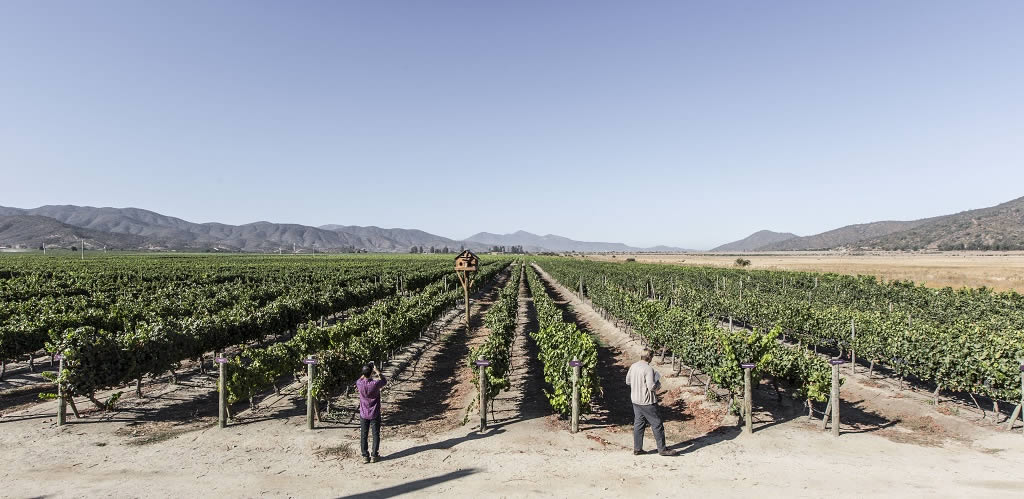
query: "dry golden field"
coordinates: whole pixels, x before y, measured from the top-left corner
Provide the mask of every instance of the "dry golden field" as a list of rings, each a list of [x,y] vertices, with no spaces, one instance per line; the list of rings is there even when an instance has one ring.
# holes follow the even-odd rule
[[[623,261],[627,258],[635,258],[637,262],[728,267],[733,267],[736,258],[741,257],[752,261],[748,268],[755,269],[791,270],[876,275],[887,280],[898,279],[907,279],[933,287],[979,287],[984,286],[1001,291],[1012,289],[1024,293],[1024,252],[968,252],[930,253],[875,252],[855,253],[815,252],[786,253],[782,252],[748,254],[660,254],[586,255],[588,259],[615,261]]]

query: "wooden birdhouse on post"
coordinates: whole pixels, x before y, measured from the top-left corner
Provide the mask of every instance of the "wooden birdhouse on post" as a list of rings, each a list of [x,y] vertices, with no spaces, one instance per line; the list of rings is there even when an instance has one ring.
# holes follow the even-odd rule
[[[455,259],[455,270],[464,288],[467,331],[469,329],[470,319],[470,305],[468,289],[472,284],[479,264],[479,259],[475,254],[468,250],[463,250]]]

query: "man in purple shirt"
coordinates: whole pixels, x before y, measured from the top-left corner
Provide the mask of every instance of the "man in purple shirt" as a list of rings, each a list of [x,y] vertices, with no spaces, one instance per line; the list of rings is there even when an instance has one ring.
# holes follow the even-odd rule
[[[386,379],[377,369],[372,362],[363,367],[361,376],[356,383],[359,395],[359,399],[361,426],[360,436],[361,440],[361,452],[365,463],[376,462],[379,458],[380,431],[381,419],[381,388],[386,385]],[[372,427],[373,441],[372,454],[368,453],[368,431]],[[380,378],[375,380],[374,376]]]

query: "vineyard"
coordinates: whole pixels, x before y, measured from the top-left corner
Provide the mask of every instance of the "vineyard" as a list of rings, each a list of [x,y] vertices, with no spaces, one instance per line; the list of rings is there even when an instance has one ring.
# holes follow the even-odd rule
[[[1024,299],[1016,293],[994,293],[986,289],[929,289],[902,281],[883,282],[866,276],[660,265],[535,255],[484,255],[464,291],[448,255],[119,255],[86,259],[38,255],[0,255],[1,444],[15,454],[20,475],[46,482],[50,465],[65,472],[57,481],[72,484],[95,479],[98,473],[148,466],[148,476],[165,496],[212,469],[224,469],[235,489],[248,493],[252,475],[279,485],[280,475],[295,474],[291,495],[316,495],[331,478],[333,485],[351,491],[351,475],[371,484],[379,472],[357,466],[358,397],[352,389],[363,365],[373,359],[389,379],[383,393],[382,474],[420,481],[462,469],[487,469],[489,474],[473,479],[481,493],[493,492],[491,472],[507,483],[546,472],[570,480],[583,475],[603,493],[608,485],[701,480],[701,474],[714,473],[708,493],[721,492],[714,484],[733,484],[738,472],[753,483],[765,472],[799,481],[805,474],[832,477],[836,466],[860,469],[886,484],[902,478],[902,469],[868,456],[901,453],[926,460],[935,472],[916,478],[919,488],[949,472],[948,463],[972,451],[964,466],[1000,487],[1007,459],[1024,462],[1003,428],[1021,428],[1003,417],[1020,399]],[[645,347],[656,352],[652,363],[663,383],[657,395],[669,447],[681,454],[692,475],[680,475],[671,459],[633,454],[631,396],[623,378]],[[806,417],[835,405],[834,436],[822,436],[825,417],[809,425]],[[64,422],[60,401],[91,400],[94,404]],[[737,457],[756,463],[751,472],[736,471]],[[931,397],[943,394],[960,402],[932,406]],[[983,417],[991,403],[998,428]],[[842,379],[832,361],[847,359]],[[52,457],[54,446],[77,450]]]
[[[670,350],[687,365],[709,374],[715,383],[735,393],[742,383],[741,362],[757,363],[760,373],[788,382],[810,400],[822,400],[827,393],[828,365],[818,353],[855,358],[871,371],[883,365],[900,377],[910,377],[934,386],[936,397],[942,390],[991,398],[997,406],[1000,401],[1016,403],[1021,399],[1020,372],[1024,354],[1024,297],[1014,292],[995,293],[985,289],[931,289],[903,281],[881,282],[872,277],[794,272],[668,266],[630,263],[623,264],[549,258],[540,260],[541,265],[568,288],[581,290],[593,303],[636,330],[652,348]],[[721,327],[725,321],[750,328],[735,332]]]
[[[4,259],[0,274],[0,356],[5,362],[34,355],[41,350],[62,355],[64,368],[56,381],[70,394],[93,398],[96,391],[171,372],[187,360],[203,361],[204,356],[230,349],[241,350],[230,359],[232,376],[228,388],[232,401],[249,398],[272,386],[277,378],[300,370],[303,357],[316,353],[325,359],[315,386],[324,391],[336,389],[341,379],[351,380],[360,363],[388,355],[462,297],[450,272],[450,259],[441,257],[229,257],[190,256],[118,257],[84,260],[20,257]],[[484,263],[479,281],[487,280],[504,267],[498,258]]]

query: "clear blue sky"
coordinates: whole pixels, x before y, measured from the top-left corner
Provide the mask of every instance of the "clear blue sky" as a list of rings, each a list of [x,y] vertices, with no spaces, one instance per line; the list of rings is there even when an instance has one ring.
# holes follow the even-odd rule
[[[555,233],[578,239],[707,248],[765,228],[807,235],[851,223],[888,219],[911,219],[982,207],[1024,195],[1024,1],[690,2],[451,2],[9,1],[0,5],[0,205],[24,207],[52,204],[141,207],[192,221],[330,223],[416,228],[459,239],[478,231]]]

